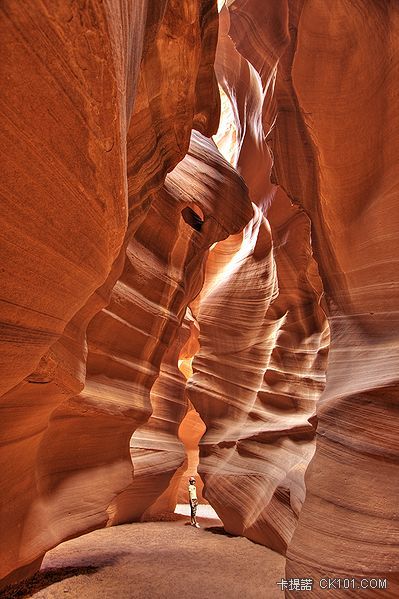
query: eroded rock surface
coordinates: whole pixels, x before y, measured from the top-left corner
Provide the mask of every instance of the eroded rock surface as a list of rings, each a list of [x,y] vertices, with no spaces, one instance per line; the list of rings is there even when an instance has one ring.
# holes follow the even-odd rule
[[[118,339],[119,353],[108,357],[108,365],[117,363],[117,372],[101,370],[107,359],[101,336],[109,330],[109,323],[120,324],[120,317],[108,309],[92,320],[110,300],[112,290],[123,272],[112,298],[125,311],[134,259],[147,262],[151,271],[152,254],[146,248],[141,255],[130,253],[142,247],[135,235],[143,226],[166,174],[186,155],[193,126],[209,136],[217,127],[219,101],[212,63],[217,37],[217,12],[213,1],[162,1],[158,3],[111,1],[66,8],[63,2],[30,4],[29,9],[8,1],[1,6],[2,39],[7,46],[7,59],[2,68],[4,119],[1,145],[6,175],[3,179],[2,220],[1,318],[3,327],[2,370],[2,413],[1,466],[3,475],[1,523],[1,576],[19,577],[36,568],[46,550],[66,538],[105,524],[108,520],[107,507],[117,493],[130,483],[132,471],[128,449],[130,435],[152,412],[147,395],[140,393],[140,376],[149,383],[156,378],[156,366],[142,371],[135,386],[126,385],[126,375],[135,365],[123,358],[124,335]],[[166,348],[155,336],[142,360],[149,361],[155,352],[158,365]],[[143,322],[143,336],[152,336],[151,314]],[[123,271],[126,255],[131,268]],[[110,344],[119,333],[116,325]],[[158,221],[152,235],[161,229]]]
[[[311,248],[310,223],[304,212],[292,206],[284,193],[270,183],[271,158],[265,140],[268,124],[264,116],[270,104],[272,65],[259,76],[252,65],[238,52],[228,34],[230,24],[228,11],[223,9],[216,65],[218,78],[229,102],[232,122],[223,123],[216,138],[220,146],[246,180],[251,197],[257,204],[254,217],[241,236],[219,243],[211,253],[207,266],[207,279],[195,309],[200,329],[200,348],[193,362],[194,374],[188,385],[189,396],[207,426],[207,431],[200,443],[200,471],[205,483],[205,495],[218,512],[227,530],[285,552],[294,530],[305,495],[304,473],[314,451],[314,415],[317,401],[323,389],[329,329],[319,304],[322,290]]]
[[[143,405],[144,423],[153,409],[152,418],[132,436],[131,446],[133,466],[135,474],[133,483],[125,493],[117,498],[110,509],[115,512],[115,521],[137,520],[165,489],[174,473],[184,460],[185,454],[177,436],[178,428],[187,410],[185,394],[185,378],[178,368],[178,360],[191,331],[181,331],[178,338],[174,339],[177,330],[184,317],[187,306],[198,294],[201,289],[208,250],[214,243],[241,230],[253,213],[244,182],[223,158],[212,141],[197,133],[193,133],[190,147],[186,156],[166,178],[164,187],[157,195],[146,218],[128,248],[128,259],[122,276],[114,289],[110,306],[102,313],[110,321],[109,312],[117,317],[108,327],[103,324],[97,327],[97,353],[102,355],[105,347],[107,352],[96,377],[109,387],[107,394],[112,398],[115,394],[115,380],[123,376],[122,366],[128,357],[132,367],[126,376],[126,387],[135,391],[135,406]],[[123,351],[123,359],[115,359]]]
[[[277,65],[274,76],[272,110],[266,120],[276,121],[268,139],[274,155],[273,178],[304,211],[312,222],[312,245],[325,291],[326,309],[331,329],[331,340],[326,389],[317,408],[318,432],[316,453],[306,476],[306,499],[293,540],[289,548],[287,572],[290,576],[312,576],[315,580],[328,573],[338,576],[387,576],[389,587],[384,596],[397,595],[399,531],[397,511],[398,476],[397,469],[398,447],[392,435],[397,421],[397,367],[398,360],[397,317],[398,186],[397,149],[398,140],[397,97],[398,62],[395,57],[398,40],[399,12],[397,4],[364,0],[355,3],[342,0],[330,5],[318,0],[285,2],[270,4],[249,0],[233,0],[230,7],[233,26],[231,32],[239,50],[255,67],[263,79],[272,59]],[[379,591],[369,590],[363,596],[374,596]],[[271,23],[276,37],[269,35]]]
[[[388,577],[387,597],[398,596],[399,528],[397,508],[398,332],[398,72],[399,6],[387,0],[280,0],[228,0],[218,20],[215,0],[111,0],[69,4],[35,0],[28,5],[4,0],[0,9],[0,32],[5,48],[1,69],[1,148],[0,387],[1,430],[0,575],[3,585],[37,570],[46,551],[63,540],[103,526],[149,518],[170,510],[185,491],[184,475],[197,469],[197,441],[201,435],[199,471],[205,483],[204,493],[230,531],[286,553],[288,577]],[[222,94],[222,126],[215,138],[219,148],[208,138],[217,131],[220,103],[215,71]],[[362,594],[374,598],[375,588]]]

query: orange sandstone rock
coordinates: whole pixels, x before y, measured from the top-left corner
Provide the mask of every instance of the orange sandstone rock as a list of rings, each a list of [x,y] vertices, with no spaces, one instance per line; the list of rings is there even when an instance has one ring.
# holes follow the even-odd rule
[[[237,50],[228,35],[229,15],[226,9],[221,13],[221,26],[216,64],[218,79],[230,103],[235,125],[228,124],[226,134],[223,121],[216,139],[247,182],[251,197],[259,206],[243,237],[231,238],[213,248],[207,266],[207,278],[195,309],[200,327],[200,349],[193,362],[194,374],[189,383],[189,396],[207,426],[207,431],[200,444],[200,472],[205,482],[205,495],[218,512],[226,529],[285,552],[294,530],[305,495],[304,473],[314,451],[314,424],[310,420],[315,413],[316,403],[323,389],[328,333],[325,317],[319,305],[322,290],[311,248],[310,222],[304,213],[291,205],[284,193],[271,184],[269,179],[272,162],[265,140],[268,110],[273,104],[270,100],[273,64],[264,67],[261,78],[254,68]]]
[[[330,574],[336,577],[388,577],[388,590],[363,590],[362,597],[395,597],[398,591],[398,549],[399,527],[396,507],[398,490],[397,462],[398,448],[393,435],[398,417],[395,407],[398,386],[397,293],[398,281],[396,263],[398,244],[397,94],[398,63],[395,58],[398,41],[399,11],[396,3],[339,0],[330,5],[319,0],[279,2],[280,19],[275,4],[260,3],[255,0],[235,0],[231,3],[232,35],[240,51],[263,76],[265,66],[274,56],[276,64],[273,95],[275,123],[269,137],[274,159],[273,178],[286,192],[291,200],[306,212],[312,223],[312,245],[325,291],[325,305],[331,330],[331,339],[326,388],[317,408],[318,430],[316,453],[306,475],[306,498],[288,554],[288,576],[310,576],[316,580]],[[281,36],[269,37],[270,23]],[[319,588],[314,596],[325,596]]]
[[[0,515],[3,584],[36,569],[45,551],[65,539],[107,523],[109,502],[132,480],[128,444],[132,432],[151,412],[147,393],[140,391],[140,376],[154,382],[165,345],[147,345],[143,361],[150,362],[154,353],[156,365],[140,375],[134,387],[124,378],[133,365],[123,358],[127,337],[118,338],[119,350],[106,358],[107,347],[97,348],[110,323],[122,322],[112,310],[99,312],[110,300],[110,295],[123,269],[130,242],[142,225],[166,174],[186,154],[193,125],[208,135],[215,130],[218,116],[218,95],[212,63],[217,37],[216,5],[212,1],[92,2],[90,6],[65,8],[64,3],[35,3],[26,8],[7,1],[1,9],[2,40],[7,43],[8,57],[2,69],[3,122],[1,144],[6,175],[3,177],[4,201],[1,202],[2,238],[1,319],[3,325],[1,467],[4,474]],[[117,285],[112,297],[115,305],[122,301],[122,313],[131,290],[132,262]],[[142,240],[134,240],[143,271],[146,263],[150,273],[153,258],[148,250],[141,250]],[[98,371],[101,361],[118,364],[112,377]],[[143,324],[143,336],[152,336],[151,310]],[[157,234],[162,222],[157,222],[153,235]]]
[[[187,409],[185,394],[185,378],[178,368],[178,360],[182,346],[188,338],[186,333],[182,332],[179,339],[174,339],[188,304],[200,291],[209,247],[229,234],[238,232],[252,216],[252,210],[245,185],[234,170],[221,156],[214,143],[197,133],[193,133],[189,153],[167,177],[163,188],[157,195],[145,220],[128,248],[128,258],[123,275],[114,289],[111,304],[103,313],[104,321],[96,329],[95,337],[97,370],[96,379],[108,387],[108,396],[115,397],[113,378],[125,380],[125,385],[135,390],[137,407],[141,404],[146,419],[153,408],[153,417],[132,436],[131,451],[135,479],[122,495],[118,496],[109,508],[113,522],[137,520],[165,489],[174,473],[184,460],[184,453],[177,437],[178,427]],[[110,321],[109,312],[115,314],[116,321]],[[160,367],[162,373],[155,381]],[[125,373],[128,361],[132,364]]]

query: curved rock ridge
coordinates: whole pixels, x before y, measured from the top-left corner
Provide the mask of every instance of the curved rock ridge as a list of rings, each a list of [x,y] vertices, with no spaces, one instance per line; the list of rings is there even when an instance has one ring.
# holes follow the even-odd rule
[[[189,396],[207,426],[207,431],[200,444],[200,472],[205,482],[205,495],[218,512],[228,530],[285,552],[294,530],[305,494],[304,473],[314,451],[314,425],[309,421],[315,413],[315,404],[323,390],[328,342],[328,329],[324,314],[319,305],[322,290],[311,248],[310,221],[302,211],[292,206],[284,193],[270,183],[271,158],[265,140],[266,108],[274,105],[268,100],[272,89],[273,66],[263,72],[264,82],[252,65],[239,53],[229,36],[229,13],[225,8],[222,12],[216,63],[217,77],[225,95],[222,104],[222,121],[216,138],[222,149],[245,179],[252,198],[260,206],[244,234],[218,244],[210,254],[204,288],[194,309],[200,326],[200,349],[193,361],[194,374],[188,385]],[[222,122],[225,115],[229,118],[227,123]]]
[[[399,244],[398,93],[399,4],[388,0],[284,0],[273,2],[258,0],[93,0],[89,3],[34,0],[29,5],[3,0],[0,10],[0,35],[5,46],[1,70],[0,150],[4,168],[0,189],[0,470],[0,588],[39,569],[45,551],[64,540],[103,526],[160,517],[186,498],[186,475],[198,475],[199,499],[211,502],[228,530],[287,554],[287,578],[313,578],[315,597],[327,594],[317,586],[320,578],[388,578],[387,590],[363,589],[362,597],[399,596],[398,439],[398,248]]]
[[[232,240],[217,244],[211,253],[212,261],[217,267],[212,283],[204,286],[196,313],[200,328],[200,348],[193,361],[194,376],[188,381],[188,395],[208,429],[200,443],[200,463],[199,472],[205,483],[205,497],[217,511],[228,531],[245,536],[284,552],[292,534],[305,494],[303,475],[314,450],[313,442],[314,428],[307,420],[315,413],[315,403],[323,387],[326,346],[329,338],[324,319],[317,313],[311,292],[297,293],[301,282],[297,272],[303,277],[303,267],[289,260],[299,247],[308,247],[309,231],[301,221],[289,221],[293,229],[284,233],[291,238],[286,253],[279,256],[279,270],[289,276],[294,289],[283,288],[279,295],[269,227],[260,210],[256,208],[257,217],[247,226],[239,251]],[[314,263],[306,253],[298,257],[312,269]],[[296,223],[300,234],[294,234]]]
[[[122,272],[129,243],[143,225],[166,175],[187,152],[192,126],[209,135],[216,130],[219,99],[212,62],[217,38],[217,10],[212,0],[184,1],[166,0],[155,3],[110,0],[65,8],[64,3],[35,2],[28,8],[6,1],[1,8],[2,39],[11,50],[2,69],[2,122],[1,145],[6,175],[2,180],[1,307],[2,341],[1,361],[2,415],[0,459],[3,477],[0,523],[3,585],[36,570],[46,550],[64,539],[103,525],[108,521],[107,507],[114,496],[132,480],[127,440],[136,426],[149,416],[151,408],[115,375],[115,399],[110,402],[106,385],[96,380],[97,366],[92,350],[91,333],[106,320],[103,313],[93,319],[110,300],[111,291]],[[130,366],[121,362],[118,367],[126,373]],[[127,284],[120,281],[116,295]],[[24,101],[28,89],[31,101]]]
[[[186,379],[178,368],[178,359],[189,336],[185,329],[174,339],[189,303],[200,291],[209,248],[218,241],[241,230],[252,216],[252,210],[244,183],[218,151],[213,141],[193,131],[190,147],[186,156],[166,178],[164,186],[153,202],[146,218],[128,247],[124,272],[114,289],[110,305],[98,316],[95,330],[88,329],[93,351],[89,352],[86,402],[92,402],[87,389],[93,389],[93,395],[100,384],[112,404],[116,401],[118,386],[134,390],[136,414],[130,416],[136,419],[136,426],[145,422],[153,409],[152,417],[131,439],[131,453],[135,473],[133,483],[110,505],[111,523],[140,519],[146,510],[165,489],[178,466],[182,464],[185,456],[182,445],[177,439],[177,432],[187,408],[184,391]],[[126,416],[132,408],[126,405]]]
[[[399,64],[396,58],[399,35],[399,8],[397,3],[366,0],[355,2],[340,0],[328,5],[320,0],[290,0],[278,3],[286,16],[273,26],[282,33],[280,39],[270,38],[268,26],[277,16],[276,5],[249,0],[234,0],[230,8],[233,26],[230,33],[240,51],[264,78],[264,69],[273,55],[278,58],[273,94],[275,109],[263,119],[276,124],[268,137],[274,157],[273,178],[296,204],[305,210],[312,223],[312,245],[325,291],[325,306],[331,330],[331,341],[326,388],[317,408],[318,428],[316,452],[306,475],[306,499],[288,553],[287,576],[308,576],[318,580],[323,576],[344,577],[388,577],[388,588],[383,591],[372,589],[362,591],[362,597],[397,597],[399,584],[399,522],[396,508],[398,489],[398,446],[394,436],[398,420],[397,404],[398,392],[398,236],[398,110],[397,85]],[[316,588],[315,597],[326,593]]]
[[[174,512],[173,495],[164,493],[176,471],[181,467],[187,457],[177,434],[180,424],[184,417],[187,409],[185,397],[185,378],[178,368],[178,360],[183,346],[190,336],[191,331],[185,321],[165,353],[160,368],[159,375],[152,387],[150,393],[152,413],[148,421],[137,429],[130,440],[130,452],[133,465],[134,478],[131,484],[113,500],[108,509],[110,516],[108,525],[137,521],[148,515],[153,515],[158,512]]]
[[[161,364],[160,373],[151,390],[150,397],[153,412],[148,422],[137,429],[131,438],[130,447],[134,476],[132,484],[114,499],[109,508],[110,518],[108,525],[125,522],[158,518],[174,512],[177,503],[185,503],[187,499],[187,476],[197,474],[198,456],[198,442],[206,429],[198,414],[188,402],[185,394],[186,378],[178,364],[180,358],[192,359],[192,340],[196,333],[196,324],[188,311],[174,341],[165,354]],[[200,501],[205,502],[201,495],[202,481],[197,477],[197,493]]]

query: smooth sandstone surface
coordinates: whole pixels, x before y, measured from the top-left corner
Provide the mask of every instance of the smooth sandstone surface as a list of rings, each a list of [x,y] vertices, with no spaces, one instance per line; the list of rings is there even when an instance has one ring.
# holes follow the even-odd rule
[[[293,533],[305,494],[304,473],[314,451],[314,421],[315,405],[323,389],[328,341],[328,325],[319,304],[322,289],[311,247],[310,222],[304,213],[291,205],[284,193],[270,183],[271,158],[265,140],[262,118],[270,91],[268,74],[264,83],[253,67],[237,50],[228,34],[230,24],[228,11],[223,9],[216,60],[216,70],[219,82],[225,93],[220,127],[216,139],[221,149],[246,180],[251,197],[257,204],[254,217],[241,236],[218,244],[212,251],[207,264],[207,279],[194,309],[200,328],[199,349],[193,361],[194,374],[188,383],[188,395],[207,426],[207,431],[200,443],[200,473],[205,483],[205,496],[216,509],[227,530],[267,545],[284,553]]]
[[[158,195],[135,237],[137,248],[130,244],[124,274],[114,289],[110,305],[103,313],[105,322],[96,328],[96,379],[102,381],[110,398],[114,397],[117,381],[123,378],[127,387],[135,389],[135,407],[141,401],[146,419],[153,409],[151,419],[131,439],[132,460],[135,473],[133,484],[111,504],[112,522],[137,520],[164,490],[175,471],[184,461],[185,454],[176,434],[188,407],[185,395],[185,378],[178,368],[178,360],[191,333],[189,326],[174,341],[174,336],[185,314],[187,305],[199,292],[209,248],[219,240],[242,229],[253,213],[244,182],[219,153],[214,143],[198,133],[193,133],[189,150],[186,156],[166,178],[164,188]],[[128,357],[131,364],[129,371],[124,374]],[[115,322],[110,317],[110,313],[116,315]]]
[[[97,341],[92,332],[107,319],[100,310],[110,302],[112,290],[121,275],[131,240],[142,225],[166,174],[186,155],[193,126],[208,134],[216,131],[219,101],[212,60],[217,38],[217,12],[213,1],[177,2],[106,2],[68,9],[61,3],[36,3],[28,9],[7,1],[1,8],[2,39],[11,50],[2,70],[6,92],[1,96],[5,111],[1,145],[8,179],[3,179],[2,222],[2,371],[2,429],[1,434],[2,500],[0,525],[2,548],[1,575],[7,582],[36,568],[46,550],[67,538],[107,523],[109,502],[131,482],[132,470],[128,446],[131,433],[151,415],[151,405],[138,389],[137,398],[130,403],[136,385],[126,386],[123,375],[115,374],[112,394],[106,373],[98,372]],[[157,375],[156,365],[141,376],[153,381]],[[144,337],[152,332],[151,316],[144,325]],[[152,261],[147,249],[135,259]],[[118,368],[126,373],[130,361],[123,359]],[[153,353],[158,340],[155,336],[145,360]],[[24,102],[23,89],[30,91],[32,102]],[[166,348],[158,346],[158,364]],[[141,248],[139,238],[132,245]],[[116,287],[127,288],[121,280]]]
[[[199,497],[214,506],[226,530],[286,554],[287,577],[388,577],[387,591],[362,590],[361,597],[395,597],[399,594],[398,445],[398,270],[398,78],[399,8],[396,2],[377,0],[275,0],[227,0],[225,4],[211,0],[110,0],[68,4],[34,0],[29,7],[7,0],[0,6],[0,28],[4,59],[1,64],[0,307],[0,587],[37,571],[46,552],[63,541],[101,527],[161,517],[186,500],[186,476],[197,474]],[[317,587],[314,596],[327,594]]]
[[[396,596],[398,581],[398,516],[396,508],[398,490],[397,445],[393,437],[396,423],[398,343],[397,332],[398,243],[397,92],[398,62],[395,54],[399,37],[399,12],[396,3],[362,1],[354,3],[341,0],[331,6],[316,0],[262,4],[253,0],[235,0],[229,3],[233,26],[230,32],[239,50],[263,77],[271,60],[276,60],[277,66],[273,79],[273,109],[266,122],[276,121],[268,139],[274,156],[272,179],[284,189],[292,201],[305,210],[312,223],[312,244],[325,292],[325,306],[331,330],[331,336],[326,389],[317,407],[318,429],[316,452],[306,476],[306,498],[288,554],[287,575],[294,576],[381,576],[389,578],[389,590],[381,592],[383,596]],[[362,596],[377,596],[378,591],[368,590]],[[271,22],[276,36],[267,35]]]

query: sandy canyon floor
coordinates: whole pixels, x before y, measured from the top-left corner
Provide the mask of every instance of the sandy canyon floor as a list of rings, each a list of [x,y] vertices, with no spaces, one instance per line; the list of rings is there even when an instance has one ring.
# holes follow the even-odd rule
[[[284,576],[284,558],[271,550],[253,543],[244,538],[228,536],[224,533],[221,522],[210,507],[201,505],[198,512],[201,529],[197,530],[187,524],[187,506],[179,506],[175,521],[124,525],[96,531],[61,544],[47,554],[41,570],[28,585],[20,586],[2,597],[48,599],[65,597],[69,599],[136,599],[178,599],[188,596],[198,599],[215,599],[227,597],[231,599],[271,599],[283,596],[276,583]]]

